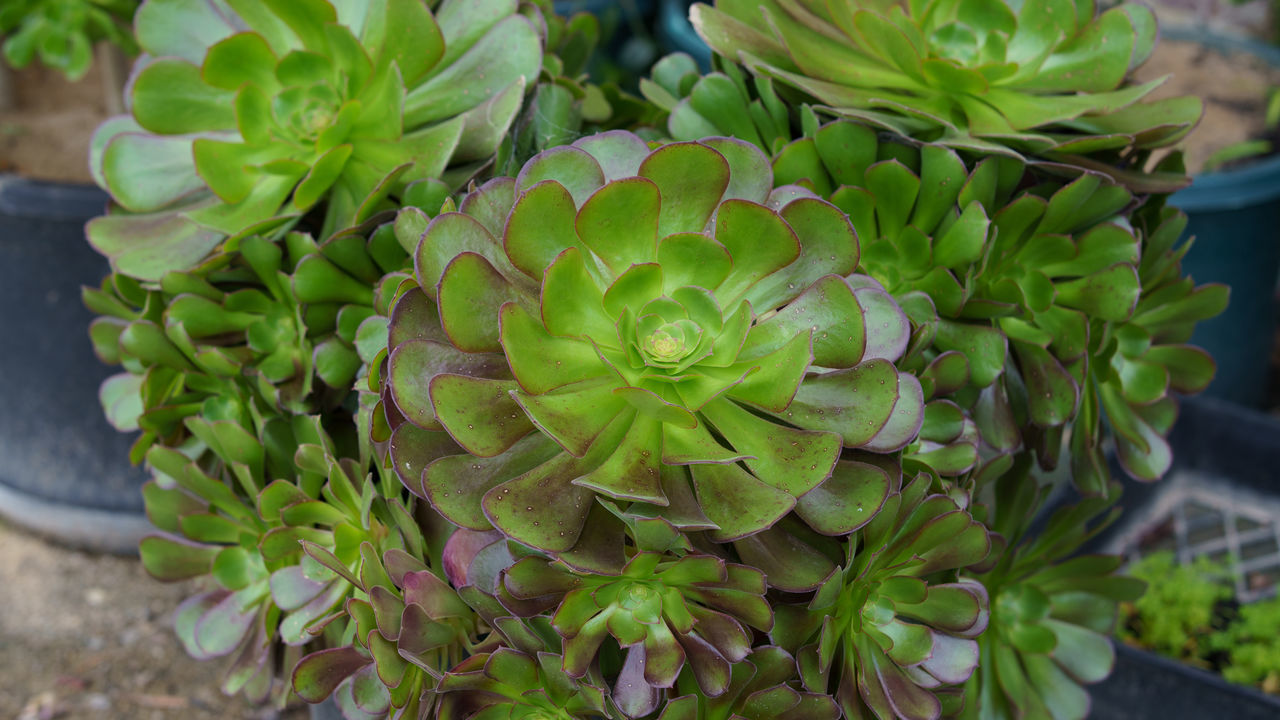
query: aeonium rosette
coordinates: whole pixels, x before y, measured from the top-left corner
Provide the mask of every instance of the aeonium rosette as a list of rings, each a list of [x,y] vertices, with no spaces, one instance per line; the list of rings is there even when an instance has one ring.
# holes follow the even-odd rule
[[[415,255],[418,289],[403,295],[391,319],[387,412],[393,423],[404,417],[389,445],[401,479],[457,525],[482,531],[494,526],[511,538],[548,552],[565,554],[577,545],[597,495],[661,517],[682,530],[708,530],[717,542],[741,538],[770,527],[834,472],[844,447],[891,453],[913,440],[922,420],[921,385],[892,365],[908,344],[909,322],[887,293],[853,272],[859,258],[857,238],[845,214],[799,187],[774,188],[768,159],[751,144],[722,137],[650,149],[638,136],[614,131],[533,157],[517,177],[493,180],[464,199],[459,212],[441,214],[427,228]],[[606,512],[596,512],[602,523],[619,522]]]

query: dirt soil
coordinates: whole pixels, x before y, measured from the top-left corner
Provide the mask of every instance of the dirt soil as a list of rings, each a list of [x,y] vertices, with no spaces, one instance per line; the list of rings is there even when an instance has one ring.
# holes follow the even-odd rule
[[[102,79],[102,69],[97,61],[81,81],[72,84],[59,72],[42,67],[36,62],[27,68],[13,73],[15,108],[7,111],[0,110],[0,172],[15,172],[29,178],[54,181],[92,183],[88,170],[88,151],[93,130],[108,116]]]
[[[1200,124],[1185,141],[1188,169],[1194,175],[1201,171],[1207,158],[1221,148],[1243,141],[1268,136],[1264,124],[1266,101],[1269,88],[1280,85],[1280,69],[1273,68],[1254,56],[1245,54],[1223,55],[1195,43],[1161,39],[1151,57],[1134,75],[1143,82],[1172,74],[1169,80],[1150,95],[1151,99],[1185,95],[1198,95],[1205,101],[1206,111]]]
[[[293,708],[282,714],[223,695],[218,686],[222,663],[198,662],[185,655],[171,628],[172,611],[191,590],[190,585],[158,583],[146,574],[137,559],[95,555],[60,548],[0,524],[0,719],[14,720],[306,720],[306,707]]]

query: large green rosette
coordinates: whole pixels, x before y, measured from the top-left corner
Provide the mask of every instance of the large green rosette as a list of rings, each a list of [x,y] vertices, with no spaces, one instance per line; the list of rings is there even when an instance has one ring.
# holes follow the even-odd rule
[[[1200,118],[1201,102],[1192,96],[1145,102],[1145,98],[1161,81],[1140,85],[1125,84],[1130,71],[1148,59],[1157,37],[1155,15],[1146,7],[1126,2],[1099,13],[1093,0],[1046,0],[1040,3],[999,0],[718,0],[714,6],[694,5],[692,19],[700,34],[717,53],[817,100],[825,109],[913,138],[987,154],[1048,156],[1106,172],[1116,152],[1168,146],[1182,138]]]
[[[414,186],[445,176],[458,184],[492,156],[522,104],[525,87],[539,74],[543,54],[534,8],[526,18],[516,0],[446,0],[433,11],[420,0],[149,0],[137,11],[136,33],[145,54],[133,71],[127,98],[130,114],[108,120],[95,135],[90,161],[96,182],[113,195],[112,211],[88,224],[89,241],[122,273],[143,280],[158,280],[165,271],[191,269],[226,239],[298,221],[315,210],[313,231],[321,240],[415,196]]]
[[[853,272],[859,248],[848,218],[799,186],[775,189],[767,160],[754,146],[724,137],[651,149],[637,136],[614,131],[539,154],[514,178],[495,179],[467,197],[459,212],[442,214],[429,224],[416,251],[417,289],[403,295],[392,316],[387,381],[392,457],[404,482],[459,526],[480,530],[496,527],[516,541],[565,557],[585,534],[621,531],[620,522],[593,501],[605,497],[684,530],[707,530],[715,541],[737,540],[768,528],[834,472],[846,447],[888,454],[913,441],[923,417],[920,383],[892,365],[906,348],[910,324],[887,293]]]

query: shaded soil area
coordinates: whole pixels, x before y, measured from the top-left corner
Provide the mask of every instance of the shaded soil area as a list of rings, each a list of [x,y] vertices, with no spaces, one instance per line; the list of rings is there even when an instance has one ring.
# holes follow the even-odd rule
[[[1274,136],[1264,127],[1268,90],[1280,85],[1280,70],[1249,54],[1224,55],[1195,43],[1162,38],[1152,56],[1134,75],[1144,83],[1170,74],[1170,79],[1147,97],[1154,99],[1186,95],[1200,96],[1205,102],[1205,113],[1200,125],[1184,140],[1188,170],[1194,175],[1203,169],[1205,160],[1218,150],[1243,141]]]
[[[173,610],[193,588],[186,584],[162,584],[149,577],[136,559],[94,555],[63,549],[0,524],[0,658],[0,719],[18,720],[306,720],[306,707],[292,708],[284,713],[251,706],[240,697],[225,697],[218,686],[222,668],[219,661],[200,663],[186,656],[171,628]]]

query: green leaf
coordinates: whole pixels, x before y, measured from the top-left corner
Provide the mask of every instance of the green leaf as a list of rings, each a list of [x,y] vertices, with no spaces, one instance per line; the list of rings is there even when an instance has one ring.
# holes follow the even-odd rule
[[[499,318],[499,310],[505,304],[519,301],[522,296],[481,256],[468,251],[457,256],[446,268],[441,278],[438,291],[438,300],[441,322],[453,345],[465,353],[501,352]]]
[[[138,75],[131,86],[133,114],[138,123],[148,130],[161,134],[178,134],[232,129],[236,127],[234,112],[234,93],[208,85],[202,78],[200,69],[189,62],[172,58],[161,58],[147,65]]]
[[[730,167],[723,155],[711,148],[698,143],[671,143],[649,154],[642,163],[638,174],[653,181],[661,195],[661,210],[658,220],[658,237],[684,232],[703,232],[730,182]]]
[[[492,457],[500,454],[533,429],[519,404],[509,394],[518,387],[513,381],[492,380],[440,373],[429,381],[429,395],[437,417],[453,438],[469,452],[480,457]]]
[[[210,573],[220,548],[208,546],[161,535],[150,535],[141,540],[139,550],[143,566],[149,574],[158,579],[166,582],[189,579]]]
[[[846,535],[859,529],[872,519],[883,505],[890,488],[890,479],[885,471],[872,465],[850,461],[838,461],[830,477],[797,500],[796,513],[813,529],[823,534],[837,536]]]
[[[668,206],[656,184],[648,179],[638,177],[618,180],[605,185],[582,204],[576,219],[577,234],[590,250],[602,260],[615,277],[623,273],[634,264],[649,263],[655,259],[659,225],[659,208]]]
[[[718,541],[725,541],[749,536],[771,526],[795,506],[795,497],[763,482],[736,465],[699,464],[690,466],[693,484],[700,508],[719,529],[712,531],[711,536]]]

